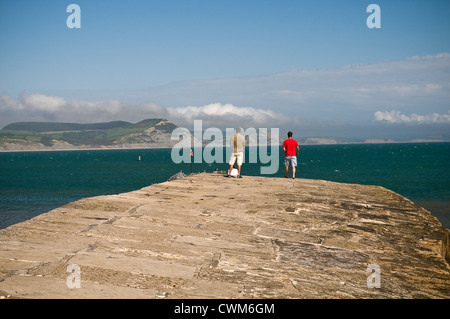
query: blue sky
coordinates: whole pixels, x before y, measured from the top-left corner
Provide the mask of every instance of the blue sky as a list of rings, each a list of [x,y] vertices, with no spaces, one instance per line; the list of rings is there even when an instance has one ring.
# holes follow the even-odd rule
[[[163,110],[170,116],[171,107],[180,111],[189,106],[200,108],[216,103],[233,106],[229,112],[247,108],[274,112],[274,117],[297,118],[301,123],[330,121],[357,124],[371,121],[396,124],[395,120],[388,120],[394,111],[411,118],[412,114],[427,116],[434,113],[439,115],[441,127],[450,106],[443,91],[449,86],[448,58],[439,56],[450,52],[450,18],[450,2],[441,0],[411,0],[287,1],[242,0],[238,1],[169,0],[161,1],[105,1],[95,0],[51,1],[1,0],[0,8],[0,127],[17,120],[60,120],[70,116],[69,108],[76,106],[79,114],[86,114],[86,118],[78,117],[80,121],[92,121],[92,110],[116,109],[103,119],[125,119],[131,114],[137,115],[132,120]],[[362,65],[371,66],[381,65],[386,78],[405,70],[405,62],[412,57],[438,56],[442,65],[423,58],[424,68],[442,70],[438,76],[428,71],[426,79],[415,63],[416,73],[407,72],[393,86],[414,85],[429,89],[423,103],[428,108],[421,110],[416,104],[409,109],[406,105],[418,97],[392,97],[392,104],[358,113],[344,101],[339,105],[340,113],[359,116],[323,117],[330,103],[318,98],[320,90],[341,89],[350,78],[339,77],[340,70]],[[276,86],[278,91],[288,92],[273,75],[316,69],[315,77],[322,74],[317,87],[307,86],[307,78],[299,82],[311,95],[307,107],[298,101],[277,100],[276,95],[268,97],[245,94],[246,87],[234,86],[244,78],[251,79],[253,93],[258,90],[257,81],[264,78],[264,90],[269,91]],[[67,7],[72,2],[81,7],[81,29],[70,29],[66,27]],[[366,7],[373,2],[381,7],[381,29],[368,29]],[[353,91],[366,87],[373,75],[367,73],[361,80],[361,88],[353,87]],[[227,79],[221,88],[210,88],[219,79]],[[325,70],[332,70],[333,83]],[[375,111],[384,112],[384,116],[375,117]],[[204,108],[197,116],[208,116]],[[184,120],[174,116],[180,123]],[[385,100],[390,96],[379,96]],[[448,131],[448,123],[443,130]]]

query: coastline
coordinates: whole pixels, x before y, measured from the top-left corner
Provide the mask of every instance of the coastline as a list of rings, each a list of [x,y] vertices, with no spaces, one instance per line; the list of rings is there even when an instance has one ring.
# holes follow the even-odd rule
[[[141,145],[143,146],[127,147],[91,147],[69,148],[59,148],[19,149],[4,149],[0,148],[0,152],[27,152],[50,151],[78,151],[101,150],[125,150],[154,149],[168,149],[173,147],[173,145],[153,146],[155,145]],[[362,142],[347,142],[325,143],[313,143],[299,144],[302,146],[334,145],[361,145],[394,144],[412,144],[435,143],[450,143],[450,141],[444,140],[419,140],[403,141],[385,140],[387,141],[379,140],[369,140]],[[214,145],[214,147],[228,147],[228,143],[221,146]]]
[[[150,147],[128,147],[124,148],[114,147],[108,147],[86,148],[69,148],[65,149],[63,148],[59,149],[49,148],[37,149],[15,150],[8,150],[0,149],[0,153],[27,152],[42,152],[63,151],[82,151],[103,150],[138,150],[143,149],[141,150],[148,149],[169,149],[172,147],[170,146],[154,146]]]
[[[220,298],[246,299],[251,298],[315,298],[359,299],[384,298],[450,298],[449,232],[429,212],[400,195],[381,187],[303,179],[291,180],[267,177],[225,178],[219,174],[202,173],[157,184],[127,193],[86,198],[63,206],[25,222],[0,230],[0,295],[6,298],[138,298],[165,299]],[[81,270],[81,288],[67,287],[68,268],[76,264]],[[379,266],[381,278],[381,288],[369,286],[369,266]]]

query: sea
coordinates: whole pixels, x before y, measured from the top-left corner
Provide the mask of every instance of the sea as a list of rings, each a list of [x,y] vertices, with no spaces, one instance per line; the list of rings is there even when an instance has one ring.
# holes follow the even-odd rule
[[[226,159],[211,163],[174,163],[171,154],[173,149],[162,149],[77,150],[63,151],[0,152],[0,229],[27,220],[73,201],[92,196],[115,194],[132,191],[157,183],[165,182],[172,176],[180,172],[187,174],[203,172],[225,171],[229,168]],[[431,212],[441,223],[444,227],[450,228],[450,143],[395,143],[383,144],[300,145],[296,178],[318,179],[339,182],[382,186],[402,195]],[[284,178],[285,173],[283,152],[280,146],[273,151],[279,160],[279,169],[275,174],[262,175],[260,167],[269,165],[249,160],[250,149],[246,148],[246,160],[242,167],[242,176],[263,176]],[[301,183],[296,183],[297,188],[301,189]],[[204,149],[194,149],[195,153]]]

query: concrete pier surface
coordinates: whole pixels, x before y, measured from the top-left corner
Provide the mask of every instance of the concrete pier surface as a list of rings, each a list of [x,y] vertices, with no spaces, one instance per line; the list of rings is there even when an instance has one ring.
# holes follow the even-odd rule
[[[0,230],[0,298],[274,298],[450,298],[449,232],[427,211],[401,196],[382,187],[338,183],[316,180],[262,177],[226,178],[222,175],[202,173],[154,185],[128,193],[88,198],[73,202],[30,220]]]

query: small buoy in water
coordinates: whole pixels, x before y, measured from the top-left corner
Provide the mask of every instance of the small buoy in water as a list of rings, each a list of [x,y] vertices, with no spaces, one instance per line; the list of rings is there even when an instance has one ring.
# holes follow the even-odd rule
[[[141,156],[139,156],[138,160],[141,161]]]

